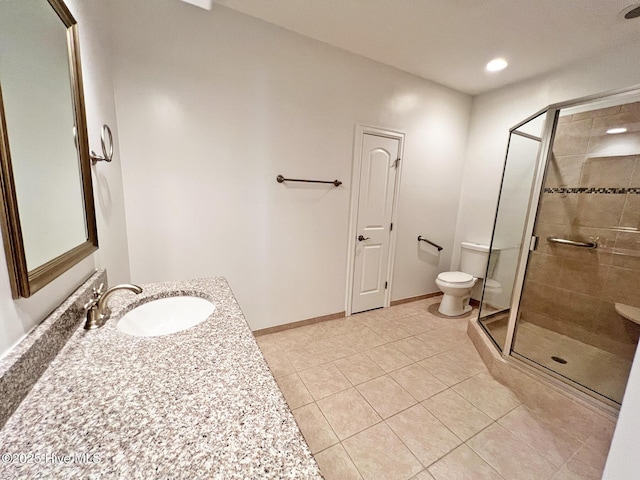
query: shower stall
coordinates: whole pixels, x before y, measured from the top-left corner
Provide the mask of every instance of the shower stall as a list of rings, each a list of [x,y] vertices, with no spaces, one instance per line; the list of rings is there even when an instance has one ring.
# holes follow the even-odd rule
[[[502,285],[501,291],[484,290],[480,306],[479,323],[505,358],[544,372],[615,407],[621,403],[640,333],[640,90],[629,90],[550,106],[511,129],[491,243],[491,254],[494,258],[492,277]]]

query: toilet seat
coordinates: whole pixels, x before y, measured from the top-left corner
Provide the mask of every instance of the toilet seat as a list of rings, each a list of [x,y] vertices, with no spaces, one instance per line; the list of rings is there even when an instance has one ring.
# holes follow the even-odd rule
[[[472,275],[462,272],[456,271],[451,272],[442,272],[438,275],[436,280],[449,285],[462,288],[474,286],[476,279]]]

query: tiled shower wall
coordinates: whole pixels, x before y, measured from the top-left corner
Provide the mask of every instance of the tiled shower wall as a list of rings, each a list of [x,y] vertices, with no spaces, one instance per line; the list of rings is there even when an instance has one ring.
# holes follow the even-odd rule
[[[553,156],[547,171],[535,232],[540,244],[530,257],[521,303],[521,319],[558,332],[623,357],[632,359],[640,333],[640,326],[620,316],[614,309],[615,302],[640,308],[640,102],[560,117],[553,148]],[[590,249],[550,244],[546,239],[551,236],[584,241],[597,238],[599,248]],[[615,135],[607,134],[607,129],[625,126],[629,132]]]

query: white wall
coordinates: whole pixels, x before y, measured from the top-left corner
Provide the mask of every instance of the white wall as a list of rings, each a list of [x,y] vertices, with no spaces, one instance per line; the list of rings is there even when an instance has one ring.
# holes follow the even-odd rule
[[[638,455],[638,443],[640,439],[640,356],[636,350],[634,363],[630,372],[628,383],[609,454],[603,475],[603,480],[637,480],[640,469],[640,459]]]
[[[549,104],[584,96],[640,84],[640,43],[616,50],[530,81],[475,97],[473,105],[456,233],[456,242],[465,240],[483,243],[490,241],[492,227],[509,129],[532,114]],[[637,355],[628,384],[604,477],[613,480],[635,479],[640,468],[640,458],[633,449],[639,442],[638,430],[640,387],[640,359]],[[454,265],[459,260],[456,255]]]
[[[4,355],[79,286],[98,267],[107,268],[111,284],[129,281],[129,270],[121,175],[117,139],[117,127],[111,73],[108,24],[104,20],[109,18],[109,7],[107,2],[98,1],[66,0],[67,5],[79,24],[81,57],[83,69],[87,118],[90,143],[91,148],[100,150],[100,130],[103,123],[108,123],[112,128],[115,138],[115,159],[111,164],[92,167],[100,249],[96,253],[84,260],[29,298],[17,300],[12,299],[6,263],[2,251],[0,261],[0,356]]]
[[[436,291],[435,274],[449,268],[471,97],[216,5],[210,13],[173,0],[149,2],[136,0],[117,3],[114,30],[117,61],[114,80],[121,141],[132,281],[143,282],[226,275],[253,330],[344,311],[348,220],[354,128],[356,122],[398,130],[407,134],[397,227],[398,239],[393,300]],[[276,183],[277,174],[298,178],[340,179],[345,183],[340,188]],[[416,238],[420,234],[446,246],[440,257],[419,250]]]
[[[576,98],[640,84],[640,71],[637,67],[640,56],[640,43],[614,50],[555,72],[499,90],[474,97],[466,151],[464,172],[459,210],[457,217],[456,242],[469,241],[489,244],[509,133],[509,129],[547,105]],[[454,265],[458,262],[460,252],[455,252],[453,261]]]
[[[95,255],[98,267],[107,269],[109,284],[113,285],[130,281],[129,257],[126,226],[120,148],[119,126],[117,120],[113,81],[112,42],[110,36],[111,3],[118,3],[101,0],[65,0],[79,24],[80,42],[89,143],[91,149],[102,155],[100,137],[103,124],[110,125],[114,139],[114,157],[111,163],[100,162],[92,167],[94,194],[97,221],[99,248]]]

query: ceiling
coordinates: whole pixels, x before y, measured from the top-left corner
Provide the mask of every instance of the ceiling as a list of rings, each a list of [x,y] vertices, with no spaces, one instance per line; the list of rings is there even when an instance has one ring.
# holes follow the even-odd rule
[[[640,41],[640,18],[625,20],[618,13],[638,0],[214,0],[219,4],[298,33],[473,95],[497,88],[541,74],[604,51]],[[508,60],[510,66],[502,72],[488,73],[484,68],[488,61],[500,56]]]

